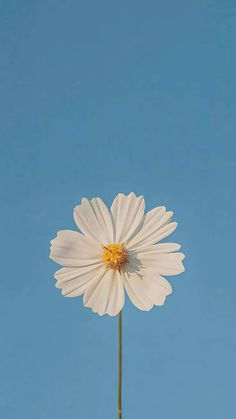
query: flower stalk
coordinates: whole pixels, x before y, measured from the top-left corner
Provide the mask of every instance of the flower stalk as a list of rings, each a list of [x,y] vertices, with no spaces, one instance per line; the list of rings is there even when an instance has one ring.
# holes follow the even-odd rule
[[[118,368],[117,387],[117,415],[118,419],[122,419],[122,312],[120,311],[118,315]]]

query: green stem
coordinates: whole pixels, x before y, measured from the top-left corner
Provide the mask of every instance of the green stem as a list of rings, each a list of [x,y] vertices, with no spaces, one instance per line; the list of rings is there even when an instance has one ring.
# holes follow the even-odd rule
[[[117,391],[117,413],[118,419],[122,419],[122,404],[121,400],[122,386],[122,315],[121,310],[118,316],[118,372]]]

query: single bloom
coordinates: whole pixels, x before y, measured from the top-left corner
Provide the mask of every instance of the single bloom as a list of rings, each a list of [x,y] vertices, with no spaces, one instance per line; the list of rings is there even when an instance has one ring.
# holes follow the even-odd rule
[[[125,290],[134,305],[141,310],[148,311],[155,305],[163,305],[165,299],[172,291],[171,284],[161,275],[177,275],[185,270],[182,262],[185,254],[178,252],[181,246],[175,243],[159,243],[176,229],[177,223],[170,220],[173,214],[163,206],[157,207],[148,212],[144,213],[144,196],[136,196],[133,192],[128,195],[120,193],[116,196],[109,210],[103,201],[98,197],[91,199],[83,198],[80,205],[74,207],[74,220],[80,231],[64,230],[58,231],[57,236],[51,241],[50,258],[64,267],[55,273],[56,287],[61,289],[64,296],[69,297],[83,296],[84,305],[100,315],[108,314],[113,317],[120,312],[124,304],[125,298]]]

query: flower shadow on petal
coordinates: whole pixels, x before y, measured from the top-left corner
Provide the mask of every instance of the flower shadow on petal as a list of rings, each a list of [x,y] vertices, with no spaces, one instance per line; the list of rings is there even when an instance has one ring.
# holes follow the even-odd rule
[[[140,260],[133,254],[132,257],[129,257],[128,263],[123,266],[123,271],[129,274],[135,273],[140,276],[142,276],[141,271],[141,270],[143,267],[143,266]]]

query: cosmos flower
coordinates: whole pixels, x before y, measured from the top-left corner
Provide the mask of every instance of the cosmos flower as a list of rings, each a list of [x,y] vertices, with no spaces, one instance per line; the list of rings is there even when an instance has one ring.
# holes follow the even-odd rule
[[[98,197],[91,199],[83,198],[80,205],[74,207],[74,220],[80,231],[64,230],[58,231],[57,236],[51,241],[50,258],[64,267],[55,273],[56,287],[61,289],[64,296],[69,297],[83,296],[84,305],[100,315],[106,314],[114,316],[120,312],[124,304],[125,298],[125,291],[134,305],[141,310],[148,311],[155,305],[163,305],[166,298],[172,291],[171,285],[162,275],[175,275],[185,271],[182,262],[184,255],[178,251],[181,246],[175,243],[159,243],[176,229],[177,223],[170,221],[173,213],[161,205],[144,214],[144,198],[133,193],[126,195],[119,193],[115,198],[109,210],[102,200]]]

